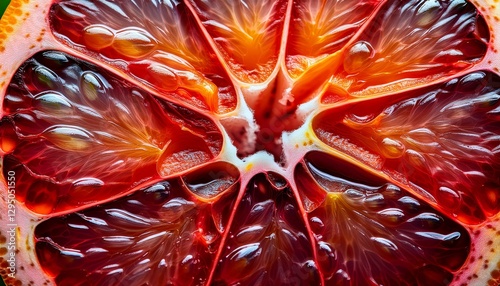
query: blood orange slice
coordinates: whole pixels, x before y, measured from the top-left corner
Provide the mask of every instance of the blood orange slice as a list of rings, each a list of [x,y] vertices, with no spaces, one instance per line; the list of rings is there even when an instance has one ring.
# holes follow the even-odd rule
[[[0,151],[1,183],[0,272],[7,285],[499,285],[500,279],[499,233],[500,229],[500,81],[496,36],[500,31],[500,11],[494,1],[436,0],[388,1],[261,1],[169,1],[47,0],[41,1],[15,0],[0,21]]]

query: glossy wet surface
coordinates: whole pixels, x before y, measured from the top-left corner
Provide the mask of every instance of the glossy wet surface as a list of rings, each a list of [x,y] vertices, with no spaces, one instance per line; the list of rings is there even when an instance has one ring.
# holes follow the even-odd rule
[[[358,1],[355,6],[349,1],[130,1],[124,2],[67,0],[52,5],[49,18],[53,34],[70,51],[41,51],[23,63],[10,83],[3,101],[0,137],[4,173],[13,169],[18,175],[17,200],[36,215],[46,215],[35,229],[35,252],[44,271],[61,285],[159,285],[448,285],[467,260],[472,247],[467,225],[480,223],[500,212],[500,77],[474,67],[486,54],[490,36],[482,15],[467,1]]]

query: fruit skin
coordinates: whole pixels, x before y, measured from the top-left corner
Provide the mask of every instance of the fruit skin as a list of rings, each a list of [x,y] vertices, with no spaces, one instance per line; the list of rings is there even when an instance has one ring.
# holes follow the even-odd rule
[[[39,51],[49,49],[59,50],[77,56],[84,56],[80,52],[71,50],[66,46],[55,40],[50,31],[47,15],[52,1],[44,0],[13,0],[0,21],[0,95],[4,95],[8,84],[17,68],[27,59]],[[10,226],[7,213],[9,203],[7,180],[0,172],[0,209],[4,211],[0,215],[0,253],[5,253],[0,260],[0,274],[5,280],[7,285],[40,285],[44,283],[51,284],[53,283],[43,275],[34,252],[34,243],[33,230],[40,217],[36,216],[20,205],[16,205],[15,214],[16,226]],[[470,258],[464,267],[456,275],[452,285],[500,285],[500,280],[493,280],[492,275],[500,270],[500,213],[479,225],[468,226],[473,242]],[[477,8],[485,14],[492,35],[490,48],[484,59],[476,65],[477,69],[489,70],[500,74],[500,57],[496,35],[500,35],[500,3],[496,0],[473,0]],[[17,271],[14,278],[7,276],[10,272],[7,262],[10,237],[15,237],[15,244],[18,251],[16,258]],[[0,100],[0,118],[2,114],[2,109],[3,100]],[[101,66],[96,60],[89,59],[94,64]],[[34,28],[33,23],[44,23]],[[4,152],[0,150],[0,156]]]

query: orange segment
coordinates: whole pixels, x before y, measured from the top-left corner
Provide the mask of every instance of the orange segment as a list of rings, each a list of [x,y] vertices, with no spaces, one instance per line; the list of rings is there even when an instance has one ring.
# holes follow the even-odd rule
[[[451,80],[446,83],[429,88],[396,95],[391,99],[392,105],[382,101],[368,101],[348,106],[341,110],[332,109],[314,120],[316,133],[322,141],[409,186],[418,193],[439,206],[451,215],[466,223],[479,223],[500,212],[500,180],[498,174],[500,159],[498,148],[500,141],[500,130],[498,122],[500,107],[500,78],[496,75],[486,72],[476,72]]]
[[[214,256],[212,249],[217,249],[222,238],[215,224],[227,224],[227,217],[222,221],[211,218],[211,205],[201,203],[190,197],[177,180],[156,183],[133,194],[107,204],[70,215],[48,219],[35,228],[36,252],[45,272],[55,278],[57,285],[85,285],[87,280],[102,285],[114,285],[119,284],[138,285],[158,281],[172,283],[178,285],[198,285],[208,280]]]
[[[184,108],[162,101],[128,84],[62,53],[49,51],[38,54],[23,66],[17,80],[10,84],[4,104],[4,118],[0,126],[0,131],[7,137],[2,139],[2,150],[8,154],[4,160],[5,170],[15,169],[24,182],[29,182],[39,187],[32,190],[29,184],[20,185],[16,197],[33,211],[39,213],[63,212],[71,209],[94,204],[131,190],[145,181],[157,180],[159,176],[169,176],[213,159],[222,149],[222,137],[215,124],[209,119]],[[190,165],[184,164],[186,152],[200,156],[190,156]],[[169,168],[156,168],[167,164]]]
[[[294,198],[290,188],[286,185],[286,179],[259,174],[250,181],[243,197],[237,208],[225,245],[222,249],[221,258],[215,271],[214,280],[215,285],[266,285],[290,283],[300,285],[318,285],[320,280],[317,266],[313,259],[312,250],[307,231],[301,221],[300,210]],[[276,188],[276,180],[285,182],[281,187]]]
[[[106,1],[97,1],[93,2],[66,0],[54,5],[50,19],[56,37],[63,41],[69,40],[69,44],[76,49],[97,53],[105,62],[121,67],[127,73],[147,85],[167,93],[166,97],[186,100],[195,106],[218,112],[227,112],[235,108],[236,96],[227,74],[217,60],[215,54],[202,34],[194,18],[183,3],[126,3],[119,5]],[[177,25],[182,22],[186,25]]]
[[[230,69],[240,81],[251,83],[256,83],[265,81],[276,67],[279,51],[287,2],[282,0],[274,1],[259,0],[241,1],[222,0],[216,1],[191,0],[190,2],[205,28],[220,50]]]
[[[391,92],[395,89],[406,88],[417,85],[449,75],[471,67],[483,58],[486,53],[490,39],[489,32],[483,17],[471,3],[462,0],[450,1],[420,0],[422,1],[387,1],[376,16],[364,29],[361,35],[352,41],[345,48],[344,71],[336,74],[337,79],[331,82],[341,86],[355,95],[366,95],[382,92]]]
[[[286,66],[291,76],[295,78],[302,74],[303,71],[323,57],[334,53],[342,49],[363,24],[365,23],[381,1],[371,0],[353,1],[331,0],[316,1],[312,0],[295,1],[292,9],[286,54]]]
[[[327,285],[400,285],[403,281],[408,285],[447,285],[453,277],[453,273],[463,265],[467,258],[466,250],[470,247],[470,238],[465,227],[438,213],[425,202],[414,197],[398,187],[366,173],[361,169],[319,152],[313,152],[306,155],[304,165],[310,178],[314,178],[317,184],[306,184],[307,188],[298,188],[299,192],[305,195],[312,192],[325,192],[325,198],[322,203],[310,209],[307,215],[312,232],[317,239],[316,245],[317,259]],[[297,179],[303,180],[308,178],[302,175]]]

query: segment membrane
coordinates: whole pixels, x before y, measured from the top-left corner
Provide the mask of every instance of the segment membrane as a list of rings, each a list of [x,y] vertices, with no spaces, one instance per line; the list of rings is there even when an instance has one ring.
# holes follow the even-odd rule
[[[35,252],[42,268],[59,285],[144,285],[153,283],[179,285],[448,285],[468,258],[471,242],[467,229],[459,223],[478,224],[500,213],[500,78],[488,72],[477,72],[431,87],[332,108],[314,117],[312,127],[328,152],[351,156],[349,163],[319,151],[307,154],[294,171],[294,189],[277,173],[258,174],[242,187],[240,180],[249,178],[230,162],[213,162],[222,150],[223,137],[215,121],[184,106],[209,112],[228,113],[237,108],[236,92],[230,79],[243,82],[243,89],[257,96],[254,128],[231,129],[258,143],[243,142],[243,157],[262,149],[280,159],[283,132],[298,129],[314,104],[300,107],[323,89],[328,91],[322,102],[329,104],[348,97],[381,94],[414,87],[471,68],[485,56],[490,36],[484,19],[472,4],[464,0],[356,1],[174,0],[60,0],[51,7],[48,20],[57,39],[127,77],[123,80],[63,53],[48,51],[36,55],[21,67],[7,89],[0,122],[0,148],[3,172],[16,171],[16,198],[37,214],[77,213],[47,219],[35,227]],[[283,57],[292,81],[281,73],[275,82],[269,78]],[[155,96],[131,85],[130,80],[153,90]],[[262,93],[258,83],[271,82]],[[287,31],[285,48],[282,34]]]
[[[369,0],[358,1],[334,0],[317,1],[311,0],[294,1],[292,9],[286,54],[286,65],[289,72],[292,77],[298,77],[310,66],[323,57],[330,55],[342,49],[358,30],[366,21],[381,1]]]
[[[90,280],[95,285],[146,285],[156,280],[161,285],[203,285],[208,279],[215,252],[220,243],[221,234],[218,225],[226,225],[228,216],[218,218],[212,214],[223,215],[213,208],[218,202],[213,205],[202,203],[191,197],[182,187],[179,180],[172,180],[157,183],[113,202],[69,215],[49,219],[39,224],[35,229],[36,253],[44,271],[55,278],[57,285],[88,285]],[[229,199],[234,202],[236,192],[226,193],[220,201]]]
[[[298,183],[298,191],[302,197],[310,197],[312,193],[323,193],[323,199],[313,206],[304,204],[311,229],[316,239],[317,262],[327,285],[448,285],[453,277],[453,272],[459,269],[467,258],[470,247],[470,239],[467,229],[431,208],[428,204],[396,186],[367,173],[361,169],[320,152],[313,152],[306,155],[303,163],[297,166],[295,179]]]
[[[0,123],[2,149],[5,153],[3,171],[15,170],[23,184],[19,184],[16,194],[19,201],[24,202],[30,210],[43,214],[64,211],[95,203],[129,191],[145,182],[176,174],[213,159],[222,149],[222,136],[213,121],[187,109],[153,97],[149,94],[89,65],[59,52],[46,51],[36,55],[21,67],[14,81],[9,85],[4,102],[4,116]]]
[[[382,92],[390,92],[395,89],[418,85],[444,76],[453,74],[470,67],[483,58],[487,50],[489,39],[489,32],[483,17],[472,4],[464,0],[441,1],[431,0],[416,0],[412,1],[387,1],[378,13],[362,32],[345,50],[343,65],[335,74],[331,84],[340,86],[351,94],[358,95],[366,95]]]
[[[276,66],[279,54],[287,1],[283,0],[274,1],[258,0],[235,1],[229,0],[210,1],[204,0],[189,0],[203,24],[221,52],[231,71],[242,81],[249,83],[263,82],[268,78]]]
[[[380,170],[394,179],[406,185],[438,206],[451,215],[466,223],[477,223],[497,214],[500,210],[500,77],[488,72],[475,72],[437,86],[396,95],[388,99],[374,100],[351,105],[341,110],[331,109],[315,119],[313,124],[317,136],[328,145],[353,157],[373,168]]]
[[[228,112],[236,107],[236,95],[228,76],[216,58],[215,54],[201,32],[196,21],[184,3],[176,1],[122,1],[119,5],[106,0],[93,1],[65,0],[53,5],[50,20],[53,32],[61,41],[69,43],[73,47],[86,53],[93,52],[91,56],[96,56],[122,69],[134,78],[162,92],[169,92],[168,96],[186,101],[198,107],[219,112]]]
[[[261,174],[253,178],[247,186],[243,198],[237,207],[236,212],[215,273],[214,280],[215,285],[316,285],[320,283],[318,270],[313,258],[310,241],[296,202],[289,187],[279,183],[287,181],[283,178]]]

